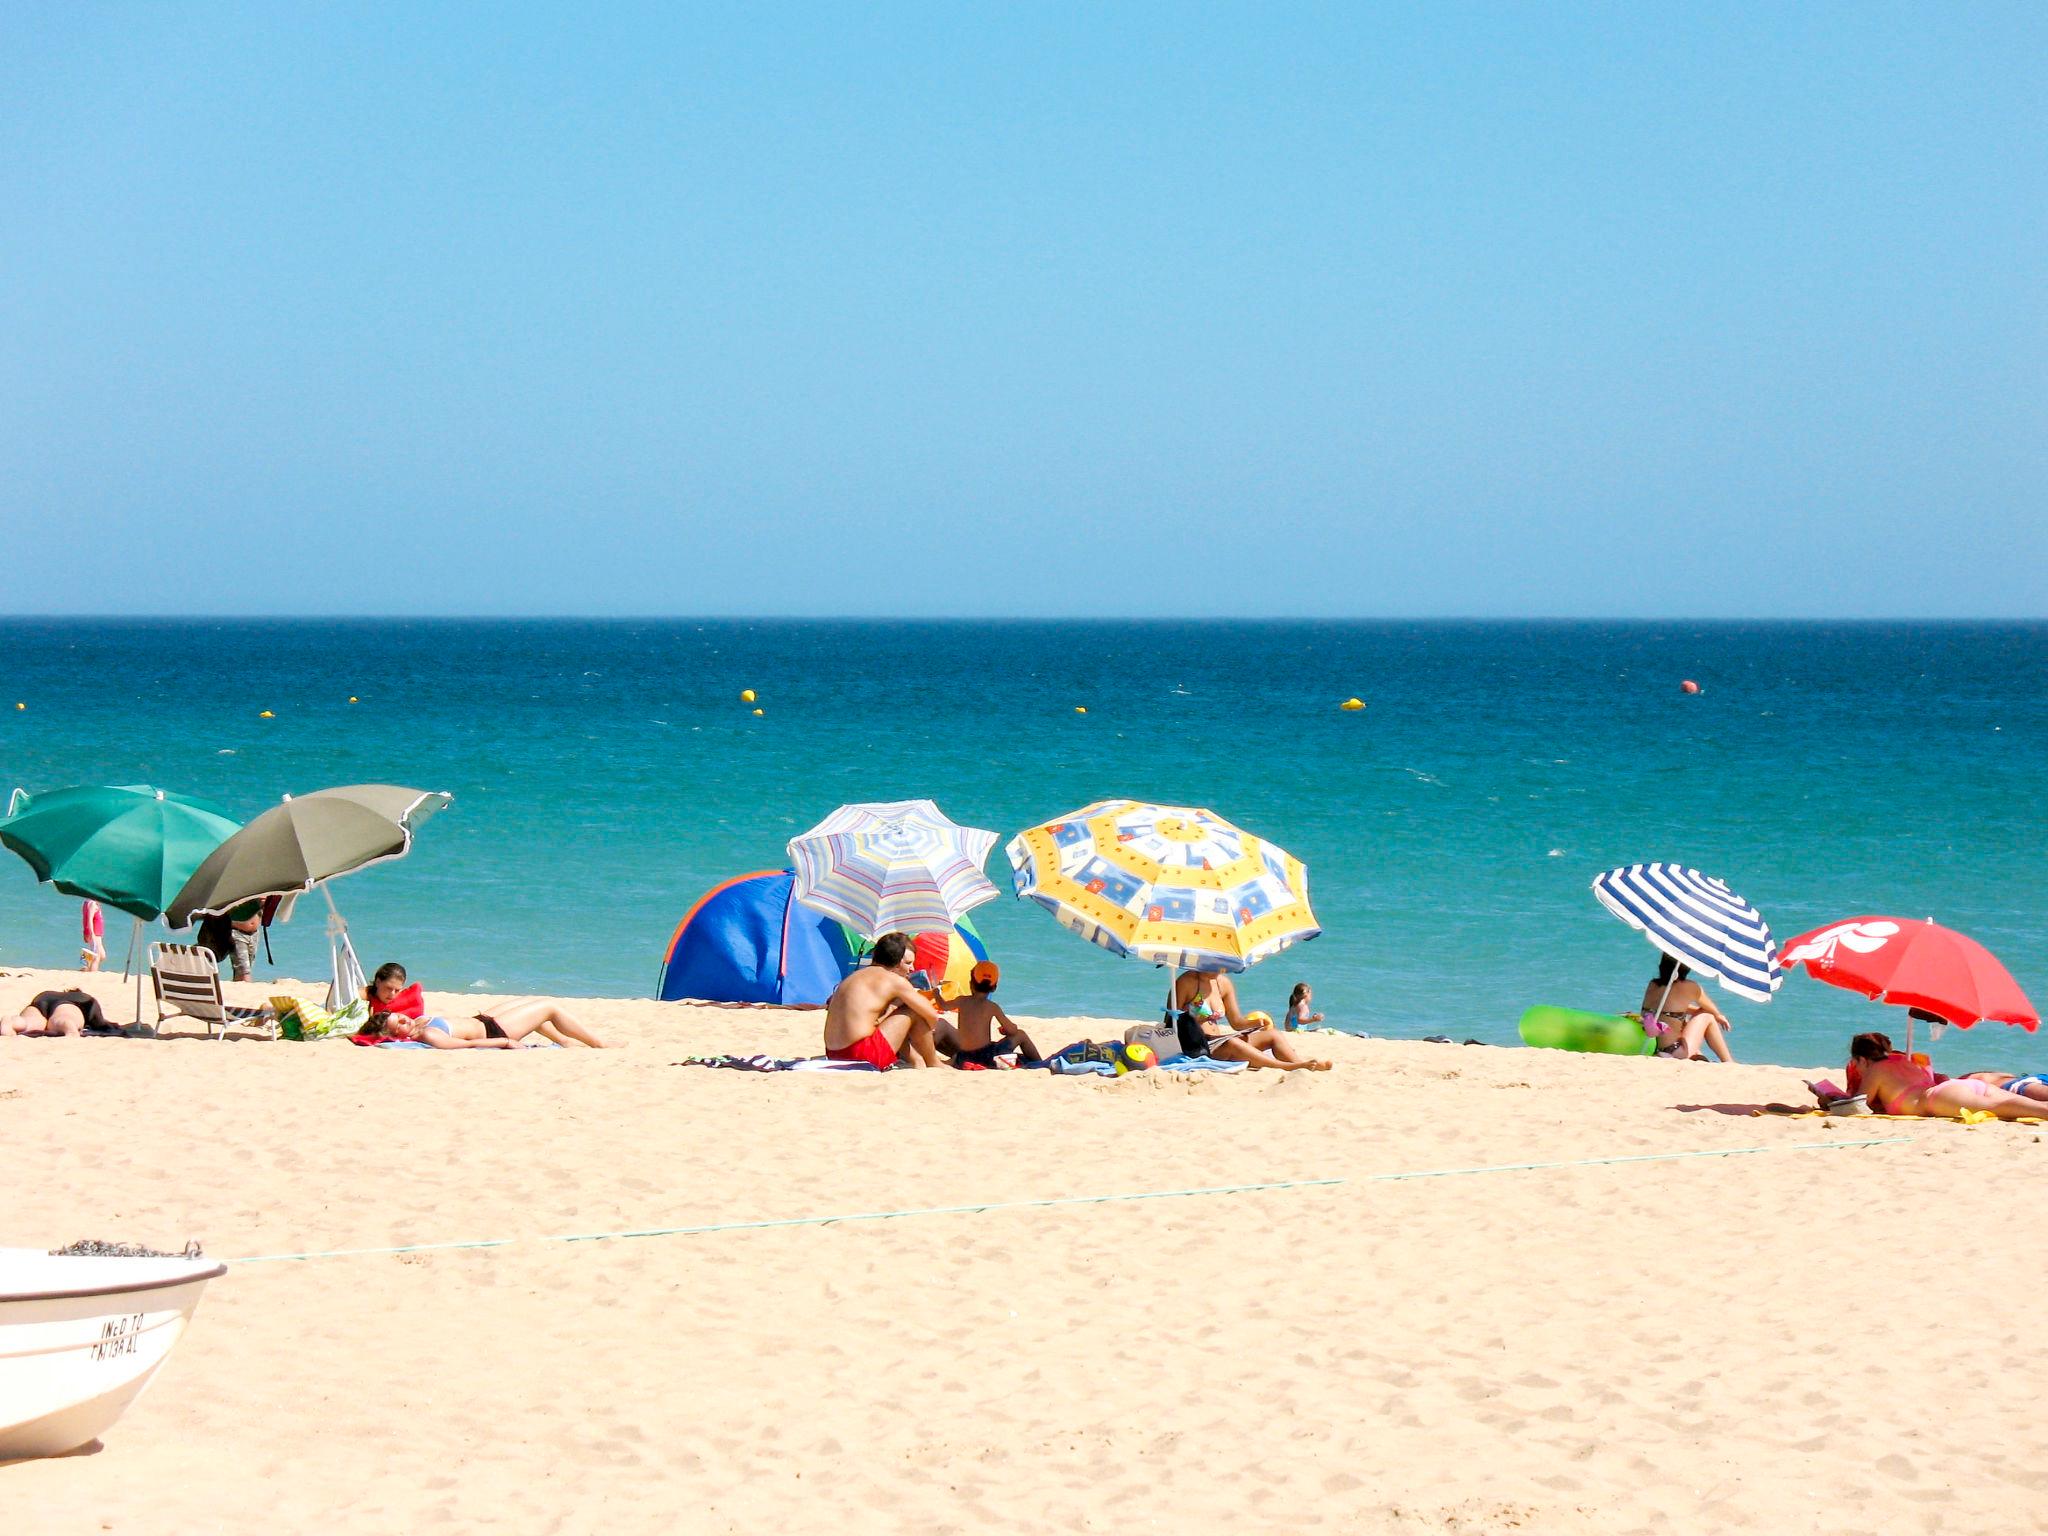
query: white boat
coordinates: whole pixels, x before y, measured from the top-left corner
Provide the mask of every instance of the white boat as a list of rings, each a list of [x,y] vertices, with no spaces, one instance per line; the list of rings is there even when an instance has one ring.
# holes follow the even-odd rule
[[[55,1255],[41,1250],[0,1248],[0,1461],[61,1454],[89,1444],[108,1429],[149,1382],[183,1332],[207,1282],[226,1272],[223,1264],[202,1258]]]

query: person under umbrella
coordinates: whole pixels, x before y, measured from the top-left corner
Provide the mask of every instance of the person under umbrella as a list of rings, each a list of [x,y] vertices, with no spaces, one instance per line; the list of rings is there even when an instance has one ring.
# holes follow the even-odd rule
[[[1850,1094],[1863,1093],[1872,1109],[1882,1113],[1957,1117],[1973,1112],[2010,1120],[2048,1116],[2048,1087],[2038,1075],[1980,1071],[1953,1078],[1935,1072],[1926,1059],[1913,1053],[1913,1026],[1970,1028],[1980,1022],[2000,1022],[2032,1032],[2040,1025],[2038,1010],[2002,963],[1976,940],[1934,922],[1867,914],[1830,923],[1789,940],[1782,953],[1787,969],[1802,969],[1816,979],[1907,1010],[1907,1050],[1895,1051],[1887,1034],[1869,1032],[1853,1037],[1847,1071]]]
[[[1232,978],[1219,971],[1184,970],[1177,975],[1172,996],[1174,1022],[1183,1055],[1241,1062],[1256,1069],[1328,1071],[1333,1064],[1327,1060],[1308,1057],[1284,1037],[1264,1011],[1241,1012]]]
[[[1664,1025],[1658,1053],[1693,1060],[1703,1059],[1700,1046],[1705,1045],[1725,1064],[1734,1061],[1725,1033],[1733,1026],[1697,982],[1690,979],[1690,968],[1668,954],[1661,954],[1658,971],[1646,988],[1642,1006],[1644,1020],[1656,1019]]]
[[[347,929],[327,885],[333,878],[407,854],[419,825],[451,802],[451,795],[392,785],[367,784],[337,787],[292,797],[257,816],[203,859],[167,907],[167,918],[175,927],[207,914],[229,913],[248,902],[277,896],[290,900],[317,887],[326,902],[333,971],[327,1006],[340,1009],[361,995],[367,983]]]
[[[1095,802],[1059,819],[1020,832],[1007,847],[1017,896],[1045,908],[1061,925],[1111,953],[1175,969],[1164,1012],[1184,1055],[1213,1056],[1268,1068],[1327,1070],[1328,1063],[1310,1062],[1274,1030],[1269,1016],[1239,1010],[1232,975],[1322,932],[1309,903],[1307,872],[1299,858],[1205,808],[1162,805],[1121,798]]]
[[[1937,1073],[1924,1061],[1894,1049],[1888,1036],[1876,1032],[1859,1034],[1852,1039],[1849,1068],[1849,1092],[1863,1095],[1872,1111],[1881,1114],[1959,1119],[1987,1115],[2003,1120],[2048,1119],[2048,1104],[2032,1096],[1985,1080],[1992,1073],[1950,1078]],[[2010,1080],[2019,1084],[2039,1084],[2038,1077]]]
[[[124,786],[74,786],[31,795],[17,788],[0,823],[0,843],[23,859],[38,877],[59,891],[126,912],[134,919],[127,964],[136,981],[136,1015],[141,1021],[143,967],[136,964],[145,925],[163,916],[193,871],[240,826],[223,808],[209,801],[143,785]]]
[[[1732,1061],[1725,1039],[1728,1022],[1690,975],[1694,971],[1717,979],[1726,990],[1767,1004],[1783,981],[1777,953],[1764,917],[1724,882],[1675,863],[1653,862],[1619,867],[1594,877],[1593,894],[1611,913],[1641,933],[1660,951],[1660,967],[1642,1002],[1644,1031],[1655,1037],[1679,1030],[1677,1044],[1660,1047],[1660,1053],[1696,1059],[1711,1030],[1720,1033],[1717,1049],[1723,1061]]]

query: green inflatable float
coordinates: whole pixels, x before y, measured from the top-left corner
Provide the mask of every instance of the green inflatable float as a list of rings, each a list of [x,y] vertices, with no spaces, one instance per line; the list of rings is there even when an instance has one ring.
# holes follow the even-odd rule
[[[1653,1055],[1656,1041],[1645,1033],[1638,1019],[1627,1015],[1612,1016],[1549,1006],[1534,1006],[1523,1013],[1519,1025],[1520,1038],[1529,1046],[1593,1053],[1621,1055]]]

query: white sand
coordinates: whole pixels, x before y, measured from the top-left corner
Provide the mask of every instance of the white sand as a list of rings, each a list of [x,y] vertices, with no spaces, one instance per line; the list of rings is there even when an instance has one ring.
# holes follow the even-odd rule
[[[12,1041],[0,1046],[0,1117],[11,1152],[0,1243],[50,1246],[88,1235],[174,1247],[195,1236],[217,1257],[512,1238],[511,1246],[234,1266],[161,1376],[94,1454],[0,1468],[0,1525],[9,1531],[873,1531],[1924,1532],[2048,1529],[2048,1431],[2021,1375],[2038,1332],[2044,1246],[2033,1217],[2048,1169],[2041,1127],[1752,1117],[1723,1109],[1802,1096],[1796,1071],[1337,1039],[1328,1076],[1059,1080],[1035,1073],[752,1076],[671,1066],[688,1051],[815,1049],[818,1015],[594,1000],[573,1005],[625,1050],[431,1053],[323,1045]],[[1298,1180],[1340,1184],[569,1244],[547,1236]],[[0,979],[0,1007],[77,976],[18,971]],[[1043,1045],[1121,1027],[1061,1019],[1032,1024]],[[1392,1181],[1385,1175],[1535,1162],[1570,1165]]]

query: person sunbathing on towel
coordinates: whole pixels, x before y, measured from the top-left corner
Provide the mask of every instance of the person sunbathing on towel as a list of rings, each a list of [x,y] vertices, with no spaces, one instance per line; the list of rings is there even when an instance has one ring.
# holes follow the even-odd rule
[[[557,1006],[541,1000],[525,1000],[497,1007],[492,1013],[451,1020],[437,1017],[415,1018],[402,1013],[382,1012],[373,1015],[360,1033],[428,1044],[438,1049],[519,1048],[528,1043],[528,1036],[537,1035],[560,1046],[576,1042],[591,1048],[604,1048],[604,1042],[572,1015]]]
[[[1177,975],[1172,994],[1175,1024],[1183,1055],[1244,1062],[1257,1069],[1328,1071],[1332,1064],[1326,1060],[1308,1058],[1274,1026],[1269,1015],[1262,1012],[1242,1013],[1232,979],[1223,973],[1188,970]]]
[[[0,1017],[0,1038],[12,1036],[57,1038],[67,1036],[82,1036],[88,1024],[105,1029],[106,1023],[99,1003],[91,995],[81,991],[66,992],[46,991],[36,995],[18,1016]]]
[[[876,940],[869,963],[842,980],[828,999],[822,1039],[829,1059],[864,1062],[886,1071],[904,1059],[914,1068],[937,1067],[942,1065],[934,1043],[934,1030],[941,1020],[936,1007],[908,981],[915,967],[911,938],[903,933],[887,933]]]
[[[2048,1105],[2048,1077],[2038,1074],[2020,1074],[1998,1069],[1983,1069],[1954,1074],[1955,1079],[1985,1082],[1998,1089]],[[1910,1017],[1922,1023],[1944,1027],[1948,1022],[1942,1016],[1914,1006],[1908,1010]],[[1852,1062],[1852,1075],[1856,1072]]]
[[[1890,1115],[1959,1118],[1967,1111],[1985,1113],[2003,1120],[2048,1118],[2048,1106],[2033,1098],[2005,1090],[1977,1077],[1947,1078],[1894,1049],[1887,1035],[1865,1032],[1852,1038],[1848,1070],[1850,1092],[1863,1094],[1874,1112]]]

